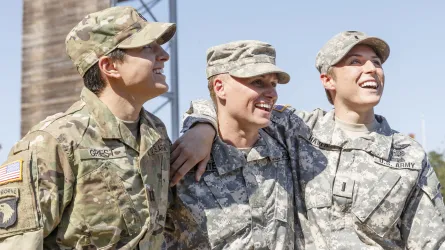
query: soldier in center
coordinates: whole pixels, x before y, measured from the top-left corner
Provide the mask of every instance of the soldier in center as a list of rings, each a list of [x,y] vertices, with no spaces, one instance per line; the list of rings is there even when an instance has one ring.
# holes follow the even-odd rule
[[[168,211],[165,233],[167,249],[294,249],[295,240],[294,231],[293,185],[289,159],[286,149],[262,129],[268,126],[272,109],[277,99],[276,85],[280,83],[284,84],[289,82],[290,76],[275,65],[275,49],[269,44],[258,41],[237,41],[209,48],[207,52],[207,75],[211,97],[217,108],[218,132],[213,144],[211,158],[201,181],[196,182],[193,171],[189,172],[173,191],[173,201]]]

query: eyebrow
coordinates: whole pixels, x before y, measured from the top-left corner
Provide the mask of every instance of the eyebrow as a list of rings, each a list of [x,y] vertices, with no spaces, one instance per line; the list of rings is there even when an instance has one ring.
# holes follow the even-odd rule
[[[278,75],[276,80],[272,80],[271,83],[279,84]],[[263,75],[258,76],[261,77],[262,80],[266,79],[265,78],[265,76]]]
[[[357,56],[358,57],[363,57],[363,55],[357,54],[347,54],[347,57]],[[372,56],[372,58],[376,58],[380,59],[380,57],[376,56]]]

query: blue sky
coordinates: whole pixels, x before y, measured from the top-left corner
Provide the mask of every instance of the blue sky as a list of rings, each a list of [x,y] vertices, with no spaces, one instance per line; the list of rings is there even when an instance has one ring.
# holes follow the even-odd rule
[[[318,107],[326,109],[332,108],[326,99],[314,65],[316,54],[326,41],[339,32],[346,30],[359,30],[382,38],[388,42],[391,48],[391,54],[384,66],[386,77],[385,89],[382,101],[376,108],[376,113],[386,116],[392,128],[404,133],[414,133],[418,141],[422,142],[421,131],[421,117],[425,117],[427,150],[445,150],[445,114],[444,110],[445,102],[443,79],[440,72],[444,72],[444,56],[445,32],[443,28],[445,21],[445,2],[437,0],[422,3],[418,1],[390,1],[376,0],[371,2],[322,0],[318,1],[301,1],[289,0],[285,1],[243,0],[206,1],[202,0],[190,1],[178,0],[178,29],[180,114],[186,110],[190,100],[198,98],[208,98],[207,82],[205,76],[205,52],[208,47],[235,40],[248,39],[262,40],[271,43],[277,50],[277,64],[291,74],[291,83],[278,87],[279,97],[278,103],[289,104],[299,109],[311,110]],[[0,85],[0,114],[2,118],[0,133],[0,143],[4,146],[0,151],[0,163],[5,159],[10,147],[20,138],[21,35],[22,27],[22,1],[5,1],[0,10],[0,22],[9,24],[2,32],[0,43],[4,55],[0,63],[3,75]],[[167,1],[164,0],[153,9],[159,21],[168,21]],[[156,114],[170,126],[169,107]],[[164,99],[160,98],[149,102],[145,105],[147,109],[154,110]],[[138,1],[129,1],[129,5],[138,5]]]

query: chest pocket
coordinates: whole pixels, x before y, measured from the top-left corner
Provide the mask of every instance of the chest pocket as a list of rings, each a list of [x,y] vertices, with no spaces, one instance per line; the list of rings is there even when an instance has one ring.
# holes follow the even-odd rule
[[[191,213],[203,232],[205,232],[213,249],[235,237],[246,228],[251,226],[250,217],[250,210],[246,191],[240,170],[239,169],[219,177],[217,172],[209,171],[205,172],[200,182],[194,181],[194,173],[190,173],[186,175],[182,184],[178,186],[178,194],[180,199]]]
[[[135,209],[130,196],[127,192],[121,178],[117,173],[125,161],[127,166],[131,166],[126,158],[124,147],[112,150],[105,150],[101,151],[86,149],[81,149],[77,152],[80,160],[77,180],[72,205],[68,208],[70,216],[69,223],[65,220],[61,223],[59,233],[58,237],[65,241],[78,244],[84,246],[94,246],[98,248],[115,244],[125,237],[132,238],[139,233],[142,227],[142,223],[137,211]]]
[[[363,183],[358,184],[358,194],[353,206],[352,211],[361,223],[369,228],[382,238],[397,222],[403,210],[406,199],[411,189],[410,189],[402,176],[391,168],[387,171],[382,174],[375,183]],[[366,192],[362,192],[360,186],[365,187]],[[371,186],[371,188],[367,189],[366,185]]]

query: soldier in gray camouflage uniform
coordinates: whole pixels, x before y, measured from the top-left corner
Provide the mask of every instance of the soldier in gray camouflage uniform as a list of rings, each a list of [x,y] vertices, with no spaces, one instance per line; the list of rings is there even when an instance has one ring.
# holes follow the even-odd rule
[[[210,48],[207,52],[207,74],[211,96],[218,107],[217,118],[220,124],[218,134],[213,144],[211,158],[201,181],[196,183],[193,170],[176,186],[176,197],[169,210],[166,228],[166,240],[168,249],[294,249],[294,226],[293,185],[288,154],[284,147],[261,129],[269,124],[272,108],[277,99],[277,94],[275,88],[277,83],[287,83],[291,77],[275,65],[275,49],[269,44],[258,41],[237,41]],[[189,117],[199,122],[200,117]]]
[[[144,102],[163,93],[168,89],[162,69],[169,56],[160,45],[168,41],[175,33],[175,24],[165,23],[148,23],[135,9],[128,7],[115,7],[87,15],[66,37],[66,50],[84,81],[85,85],[79,101],[74,104],[65,112],[49,117],[31,129],[29,133],[12,148],[6,162],[0,165],[0,249],[159,249],[164,241],[162,233],[167,210],[170,160],[170,142],[163,122],[142,107]]]
[[[445,249],[445,212],[443,200],[440,191],[441,186],[435,173],[428,161],[426,153],[416,141],[409,137],[392,129],[384,117],[374,114],[374,108],[380,100],[384,85],[384,76],[382,65],[389,56],[389,46],[381,39],[355,31],[348,31],[335,35],[319,52],[316,59],[316,66],[330,102],[334,105],[335,109],[327,112],[318,109],[312,112],[297,112],[291,107],[280,105],[275,106],[271,119],[272,123],[266,130],[289,148],[294,177],[300,180],[294,191],[297,195],[301,191],[301,197],[296,196],[296,205],[304,232],[306,249]],[[193,106],[194,116],[209,119],[213,126],[217,125],[209,112],[212,108],[209,102],[197,101]]]

